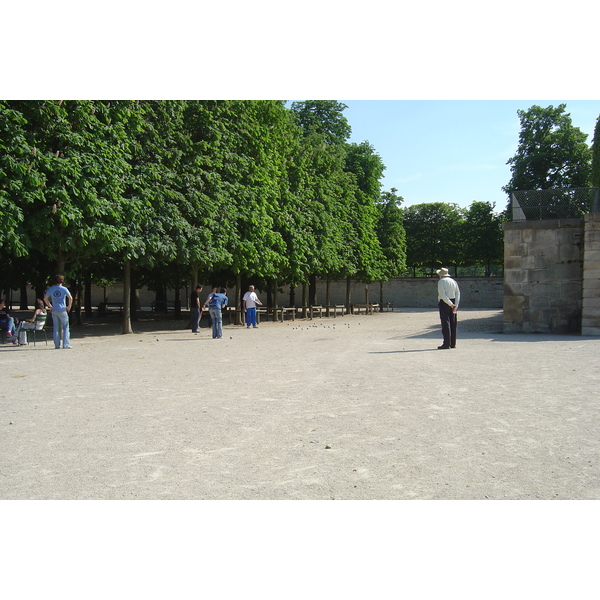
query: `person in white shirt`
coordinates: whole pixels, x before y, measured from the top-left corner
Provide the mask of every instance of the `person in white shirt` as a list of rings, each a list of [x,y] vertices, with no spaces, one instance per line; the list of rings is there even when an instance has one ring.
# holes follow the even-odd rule
[[[256,313],[256,306],[257,304],[262,306],[262,302],[258,298],[254,290],[255,290],[254,286],[250,284],[248,291],[243,295],[244,310],[246,314],[246,325],[249,329],[251,325],[253,328],[257,328]]]
[[[447,268],[442,268],[436,271],[439,277],[438,284],[438,305],[443,337],[443,344],[437,349],[448,349],[456,347],[457,322],[457,311],[460,300],[460,290],[458,285],[455,280],[450,277]]]

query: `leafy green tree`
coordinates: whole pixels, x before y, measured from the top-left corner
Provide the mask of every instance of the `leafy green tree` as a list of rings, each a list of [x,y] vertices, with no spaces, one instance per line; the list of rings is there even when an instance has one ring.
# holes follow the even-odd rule
[[[486,267],[486,274],[490,274],[490,266],[496,264],[503,264],[504,256],[504,243],[502,227],[503,217],[494,213],[495,204],[488,202],[473,202],[464,213],[464,220],[462,224],[463,253],[462,260],[463,265],[470,266],[482,265]]]
[[[352,240],[354,235],[350,213],[356,187],[353,178],[345,169],[346,148],[345,141],[350,134],[350,128],[342,113],[346,106],[340,103],[331,101],[306,101],[292,104],[291,110],[302,133],[301,150],[297,157],[294,173],[295,182],[304,206],[303,217],[306,234],[313,240],[308,243],[307,259],[304,271],[304,289],[309,280],[314,296],[316,275],[328,280],[332,277],[346,276],[349,270],[354,269]],[[325,295],[329,297],[329,286]],[[310,303],[315,301],[311,296]]]
[[[543,189],[585,187],[589,185],[591,168],[591,151],[585,142],[588,136],[572,125],[570,115],[565,112],[566,104],[561,104],[557,107],[549,106],[545,108],[534,105],[526,111],[518,110],[521,127],[516,155],[507,161],[511,168],[512,176],[507,185],[502,188],[508,194],[517,190],[539,190]]]
[[[345,142],[351,135],[351,128],[347,120],[342,113],[348,106],[337,101],[329,100],[309,100],[311,101],[293,102],[290,110],[295,116],[300,127],[306,136],[316,133],[323,136],[326,143],[331,144],[340,144]]]
[[[391,188],[391,190],[382,192],[380,204],[378,204],[379,216],[377,228],[377,234],[385,259],[385,263],[383,277],[387,279],[401,276],[406,268],[406,233],[404,227],[404,218],[401,206],[403,198],[397,195],[397,188]]]
[[[25,230],[26,209],[30,204],[43,202],[42,187],[44,183],[43,174],[36,168],[35,159],[38,149],[29,144],[26,128],[28,123],[22,113],[7,102],[0,102],[0,240],[5,255],[20,257],[27,255],[31,246]]]
[[[37,193],[24,209],[24,226],[27,233],[22,237],[27,247],[41,250],[56,263],[56,272],[64,272],[68,268],[75,273],[79,267],[94,256],[116,251],[119,247],[117,203],[122,194],[127,164],[122,148],[123,131],[111,124],[110,110],[107,104],[100,102],[55,101],[10,102],[12,108],[25,118],[25,137],[27,146],[32,149],[31,165],[36,172]]]
[[[380,200],[381,180],[385,166],[372,145],[365,141],[359,144],[350,144],[346,146],[345,169],[355,177],[356,189],[354,196],[354,201],[349,208],[348,215],[353,225],[354,236],[352,241],[354,245],[353,253],[355,268],[355,275],[359,280],[369,283],[381,278],[385,270],[383,253],[377,235],[377,230],[379,219],[378,204]]]
[[[431,275],[438,266],[455,266],[461,263],[462,259],[461,248],[461,235],[460,231],[462,217],[459,206],[451,203],[436,202],[414,205],[403,209],[407,248],[407,266],[412,267],[414,276],[417,268],[425,270]]]

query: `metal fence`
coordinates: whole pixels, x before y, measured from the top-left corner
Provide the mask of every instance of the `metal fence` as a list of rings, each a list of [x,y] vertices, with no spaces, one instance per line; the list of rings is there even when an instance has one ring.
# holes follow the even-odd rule
[[[513,221],[579,218],[588,213],[600,212],[600,195],[598,186],[590,188],[560,188],[541,190],[516,191],[511,193],[512,217]]]

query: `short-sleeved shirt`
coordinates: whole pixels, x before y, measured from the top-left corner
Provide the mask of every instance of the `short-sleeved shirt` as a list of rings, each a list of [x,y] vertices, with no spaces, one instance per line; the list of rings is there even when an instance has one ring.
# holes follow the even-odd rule
[[[257,293],[248,291],[244,294],[243,299],[244,300],[246,304],[246,308],[255,308],[256,306],[256,300],[258,299],[256,294]]]
[[[47,290],[46,294],[50,299],[52,304],[53,310],[59,312],[67,310],[66,301],[66,297],[71,295],[70,294],[69,290],[65,287],[61,285],[54,285]]]
[[[216,293],[209,299],[209,308],[222,308],[227,306],[228,301],[228,297],[224,294],[220,293]]]
[[[201,306],[200,301],[200,293],[199,291],[195,291],[191,293],[190,300],[190,304],[191,308],[198,308]]]

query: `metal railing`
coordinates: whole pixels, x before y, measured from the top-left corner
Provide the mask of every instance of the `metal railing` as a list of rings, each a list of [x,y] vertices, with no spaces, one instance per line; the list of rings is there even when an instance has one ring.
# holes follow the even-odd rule
[[[598,186],[590,188],[559,188],[540,190],[515,191],[511,193],[512,221],[581,218],[587,213],[600,212],[600,195]]]

